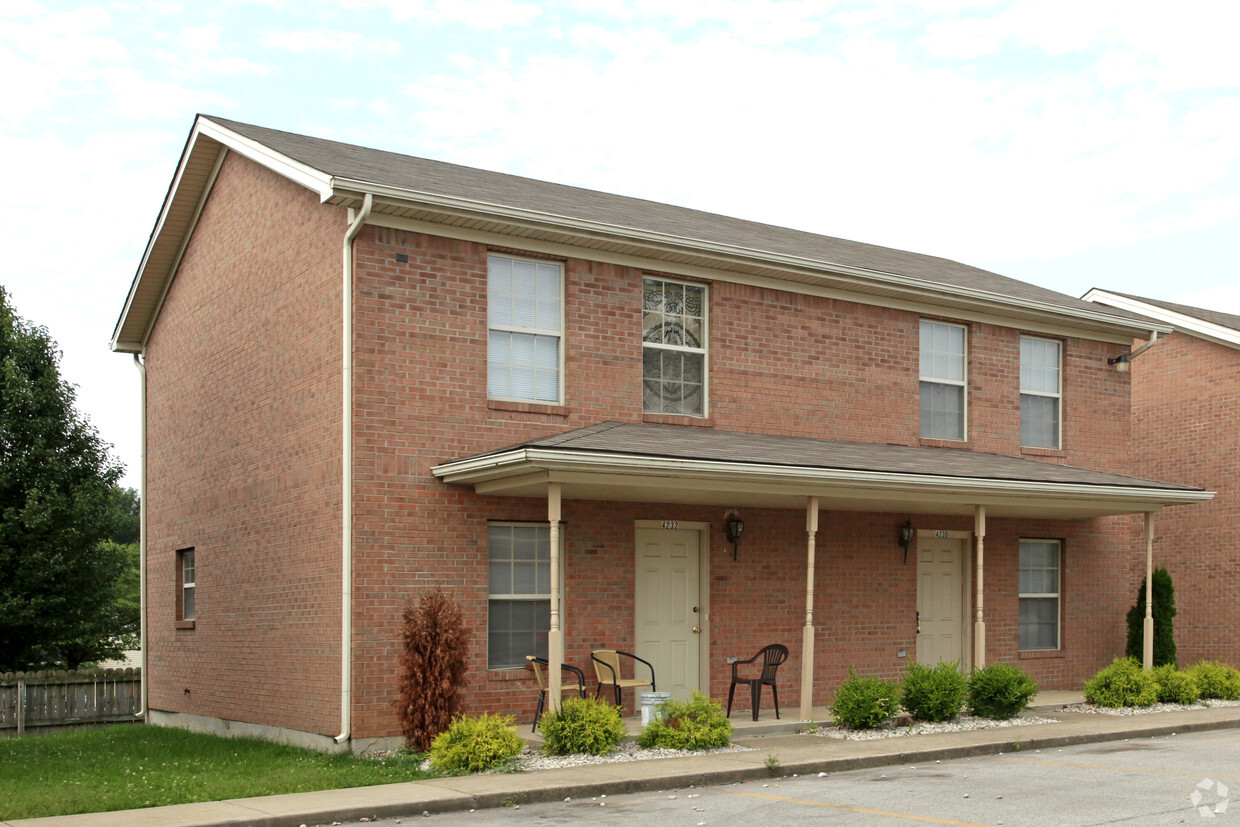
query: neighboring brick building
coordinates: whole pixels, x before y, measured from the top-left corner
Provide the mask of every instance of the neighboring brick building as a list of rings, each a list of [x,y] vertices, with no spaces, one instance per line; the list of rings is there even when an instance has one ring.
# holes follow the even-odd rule
[[[1017,661],[1046,688],[1072,687],[1124,649],[1124,617],[1146,558],[1130,516],[1210,499],[1200,488],[1131,477],[1129,378],[1106,363],[1136,338],[1170,328],[951,261],[203,117],[197,119],[114,335],[113,349],[140,355],[144,373],[146,648],[150,720],[361,748],[399,732],[393,710],[401,608],[430,586],[451,588],[473,629],[467,707],[530,716],[537,698],[523,656],[538,652],[586,668],[592,648],[633,650],[655,662],[661,691],[727,693],[728,660],[780,641],[793,653],[781,672],[782,705],[793,714],[827,702],[849,670],[895,677],[909,658]],[[725,536],[729,514],[744,521],[739,543]],[[910,525],[911,550],[897,542]]]
[[[1216,498],[1198,508],[1171,511],[1159,519],[1155,542],[1157,559],[1172,574],[1177,604],[1175,627],[1179,663],[1183,666],[1206,658],[1240,665],[1240,536],[1235,528],[1240,524],[1240,316],[1098,289],[1084,298],[1140,314],[1174,329],[1131,360],[1133,442],[1137,473],[1215,490]],[[1140,339],[1133,348],[1146,344]]]

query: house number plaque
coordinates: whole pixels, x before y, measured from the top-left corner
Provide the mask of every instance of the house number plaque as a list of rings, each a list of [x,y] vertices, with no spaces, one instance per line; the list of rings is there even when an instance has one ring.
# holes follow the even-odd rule
[[[679,525],[678,521],[663,521],[661,524],[662,529],[667,530],[677,530]]]
[[[949,537],[950,532],[945,530],[939,530],[935,532],[935,538],[945,539]]]

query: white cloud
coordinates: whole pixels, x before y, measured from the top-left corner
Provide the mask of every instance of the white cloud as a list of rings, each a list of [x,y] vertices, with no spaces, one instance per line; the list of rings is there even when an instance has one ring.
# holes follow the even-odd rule
[[[514,0],[345,0],[345,5],[356,9],[385,8],[397,22],[413,19],[439,24],[459,24],[478,29],[497,29],[529,26],[541,13],[540,7],[533,3]]]
[[[319,29],[317,30],[273,31],[264,34],[261,41],[263,46],[302,54],[311,53],[357,55],[359,52],[373,54],[390,55],[400,54],[401,49],[400,43],[390,39],[369,37],[358,33]]]

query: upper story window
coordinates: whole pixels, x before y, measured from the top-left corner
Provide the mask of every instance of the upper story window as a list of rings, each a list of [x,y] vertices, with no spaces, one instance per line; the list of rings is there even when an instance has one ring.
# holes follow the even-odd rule
[[[488,259],[488,396],[492,398],[556,404],[561,402],[563,306],[563,268],[557,263],[519,259],[491,254]]]
[[[1061,374],[1061,344],[1056,341],[1023,336],[1020,340],[1021,446],[1052,448],[1060,448]]]
[[[706,413],[706,287],[646,277],[643,283],[643,412],[666,413],[703,417]]]
[[[966,402],[966,332],[964,326],[925,320],[921,320],[920,327],[920,437],[965,440]]]

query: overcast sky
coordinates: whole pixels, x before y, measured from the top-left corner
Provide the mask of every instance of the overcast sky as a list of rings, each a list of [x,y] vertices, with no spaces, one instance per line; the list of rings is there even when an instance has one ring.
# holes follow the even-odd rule
[[[63,351],[63,375],[79,387],[79,406],[130,469],[125,483],[136,487],[139,457],[138,376],[130,358],[106,347],[196,112],[312,135],[644,198],[955,259],[1077,296],[1094,286],[1240,313],[1240,63],[1234,42],[1240,10],[1234,3],[1182,1],[1174,5],[1099,0],[846,2],[786,0],[322,0],[239,0],[75,3],[4,0],[0,5],[0,150],[6,160],[0,231],[6,265],[2,280],[21,316],[47,327]]]

